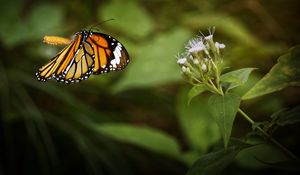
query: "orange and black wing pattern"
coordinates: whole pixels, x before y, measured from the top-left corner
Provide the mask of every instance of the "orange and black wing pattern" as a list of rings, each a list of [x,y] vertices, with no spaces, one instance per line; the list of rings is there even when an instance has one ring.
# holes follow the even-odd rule
[[[82,31],[75,34],[74,38],[70,44],[68,45],[56,56],[47,64],[41,67],[36,74],[38,81],[46,81],[53,78],[59,82],[63,82],[68,84],[71,83],[79,82],[88,78],[92,74],[100,74],[105,73],[110,71],[121,70],[127,65],[129,61],[129,57],[127,52],[124,46],[118,41],[114,38],[108,35],[96,32],[88,31]]]
[[[114,38],[108,35],[100,33],[94,32],[92,32],[91,36],[87,38],[87,42],[91,44],[93,46],[94,56],[94,65],[93,74],[99,74],[106,73],[110,71],[122,70],[129,62],[129,56],[127,51],[123,45],[118,41]]]

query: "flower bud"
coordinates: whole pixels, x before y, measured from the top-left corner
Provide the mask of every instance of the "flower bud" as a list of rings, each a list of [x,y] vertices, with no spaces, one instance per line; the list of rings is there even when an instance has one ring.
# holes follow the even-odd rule
[[[178,64],[183,65],[186,63],[187,59],[185,58],[179,58],[177,61]]]

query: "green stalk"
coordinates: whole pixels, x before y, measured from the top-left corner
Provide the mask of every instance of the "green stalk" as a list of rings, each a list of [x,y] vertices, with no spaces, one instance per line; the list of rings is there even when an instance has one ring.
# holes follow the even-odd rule
[[[211,64],[212,62],[213,66],[215,69],[216,82],[218,91],[220,95],[224,95],[223,89],[222,89],[220,81],[220,73],[218,68],[214,62],[212,60]]]
[[[285,147],[277,141],[270,135],[264,130],[259,126],[257,127],[256,127],[262,134],[274,144],[280,149],[287,155],[291,158],[295,160],[299,160],[299,158],[291,152]],[[239,108],[238,110],[241,115],[248,121],[253,125],[256,123],[245,113]]]

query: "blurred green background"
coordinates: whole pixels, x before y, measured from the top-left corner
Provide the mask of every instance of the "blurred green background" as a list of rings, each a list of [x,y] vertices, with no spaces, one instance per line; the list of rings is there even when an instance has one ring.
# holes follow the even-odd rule
[[[286,52],[290,47],[300,43],[299,0],[276,0],[270,1],[248,0],[213,0],[209,1],[181,0],[164,0],[98,1],[94,0],[78,1],[15,0],[1,2],[0,11],[0,91],[1,95],[0,146],[0,174],[83,174],[130,175],[134,174],[153,175],[184,175],[196,159],[210,151],[220,140],[218,129],[209,114],[206,102],[208,93],[194,100],[188,107],[186,95],[190,87],[182,80],[175,56],[184,50],[184,43],[201,32],[207,33],[207,27],[216,26],[215,38],[226,45],[224,58],[229,69],[248,67],[255,67],[259,68],[250,78],[249,82],[236,91],[242,95],[275,64],[278,56]],[[95,76],[78,84],[67,85],[53,81],[42,83],[37,81],[35,75],[36,70],[54,56],[62,47],[42,44],[43,35],[52,35],[69,37],[76,32],[110,18],[115,20],[103,23],[99,27],[101,32],[112,35],[124,44],[130,54],[131,62],[124,71]],[[272,113],[284,107],[292,107],[300,103],[300,90],[295,87],[290,87],[278,93],[243,102],[242,108],[257,121],[263,121]],[[278,158],[269,147],[262,147],[239,155],[236,161],[226,169],[225,174],[281,173],[266,167],[254,157],[262,153],[271,160]],[[275,137],[299,156],[299,125],[284,128],[279,132],[275,132]],[[241,137],[251,130],[251,125],[238,116],[233,129],[233,137]]]

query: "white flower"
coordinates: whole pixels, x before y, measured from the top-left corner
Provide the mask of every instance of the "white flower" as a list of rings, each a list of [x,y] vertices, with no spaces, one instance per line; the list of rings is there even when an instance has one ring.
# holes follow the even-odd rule
[[[210,27],[209,29],[208,27],[209,35],[204,37],[206,41],[207,40],[212,40],[213,39],[213,35],[215,31],[215,27]]]
[[[189,53],[193,53],[201,51],[206,49],[206,48],[202,40],[202,38],[198,37],[199,38],[195,38],[189,41],[187,45],[185,47]]]
[[[205,40],[209,40],[213,38],[213,34],[211,34],[207,36],[206,35]]]
[[[206,71],[207,69],[207,68],[206,64],[202,64],[201,69],[203,70],[201,71]]]
[[[225,44],[217,42],[215,42],[215,46],[220,49],[224,49],[225,48]]]
[[[187,59],[185,58],[179,58],[177,61],[178,64],[182,65],[186,63]]]

